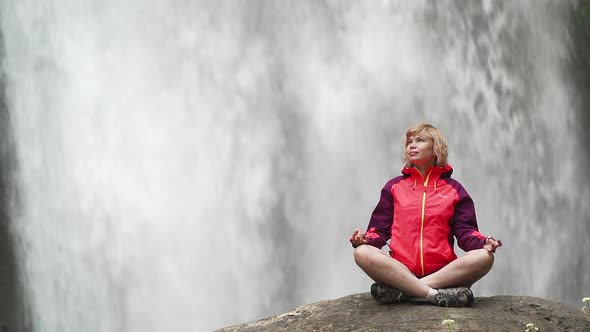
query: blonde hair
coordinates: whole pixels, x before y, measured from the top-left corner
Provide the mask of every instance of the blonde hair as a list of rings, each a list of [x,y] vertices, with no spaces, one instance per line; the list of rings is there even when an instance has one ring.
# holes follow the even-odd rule
[[[403,161],[408,168],[412,166],[405,151],[409,137],[417,135],[423,135],[433,141],[433,149],[435,156],[435,166],[447,166],[448,150],[448,142],[443,134],[440,130],[428,123],[419,123],[409,128],[406,132],[403,142],[404,151],[403,156]]]

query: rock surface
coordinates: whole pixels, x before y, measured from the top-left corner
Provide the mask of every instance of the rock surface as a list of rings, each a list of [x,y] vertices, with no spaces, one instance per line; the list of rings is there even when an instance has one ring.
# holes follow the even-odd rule
[[[289,312],[257,321],[241,324],[220,329],[216,332],[279,331],[366,331],[448,331],[449,329],[441,324],[444,319],[453,319],[455,323],[453,331],[525,331],[527,323],[534,323],[540,332],[561,331],[590,331],[590,315],[583,313],[579,308],[575,308],[559,303],[536,297],[508,296],[478,297],[473,306],[465,308],[440,308],[424,302],[418,301],[386,305],[379,304],[372,300],[368,293],[361,293],[347,296],[339,299],[323,301],[303,306]]]

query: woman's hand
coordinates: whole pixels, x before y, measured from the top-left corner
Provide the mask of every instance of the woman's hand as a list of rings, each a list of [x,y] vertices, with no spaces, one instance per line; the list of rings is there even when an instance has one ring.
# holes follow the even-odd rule
[[[497,248],[502,246],[502,242],[499,240],[497,240],[493,237],[490,236],[486,238],[483,248],[493,253],[495,253],[495,252]]]
[[[355,248],[363,244],[369,243],[364,233],[361,229],[356,229],[353,233],[350,239],[350,241],[353,247]]]

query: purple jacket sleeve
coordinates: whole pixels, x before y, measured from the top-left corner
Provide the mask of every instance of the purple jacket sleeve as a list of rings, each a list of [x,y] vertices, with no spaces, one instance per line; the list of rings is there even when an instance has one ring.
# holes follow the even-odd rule
[[[483,247],[486,237],[479,232],[476,218],[475,207],[473,201],[467,192],[457,181],[453,181],[459,196],[459,200],[455,207],[454,214],[451,221],[451,232],[457,239],[458,245],[462,250],[467,251],[484,248]]]
[[[381,189],[380,199],[371,216],[367,230],[366,236],[369,244],[378,248],[382,248],[391,237],[391,229],[393,222],[393,197],[391,189],[396,180],[394,178],[386,183],[382,190]]]

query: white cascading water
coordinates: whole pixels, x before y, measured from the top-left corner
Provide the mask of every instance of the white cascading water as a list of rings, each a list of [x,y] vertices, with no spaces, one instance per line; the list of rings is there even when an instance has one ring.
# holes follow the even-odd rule
[[[550,1],[257,1],[27,0],[1,0],[0,19],[5,51],[2,65],[18,165],[12,221],[29,321],[35,331],[77,332],[112,331],[203,331],[277,314],[303,304],[369,290],[370,280],[355,266],[348,238],[355,227],[365,227],[383,184],[401,170],[401,137],[409,124],[430,121],[446,132],[455,176],[475,199],[481,231],[504,240],[493,271],[473,289],[480,296],[507,294],[540,296],[575,305],[590,287],[590,251],[588,187],[577,179],[584,173],[578,142],[572,132],[576,122],[575,87],[568,80],[565,67],[568,55],[567,20],[571,3]]]

